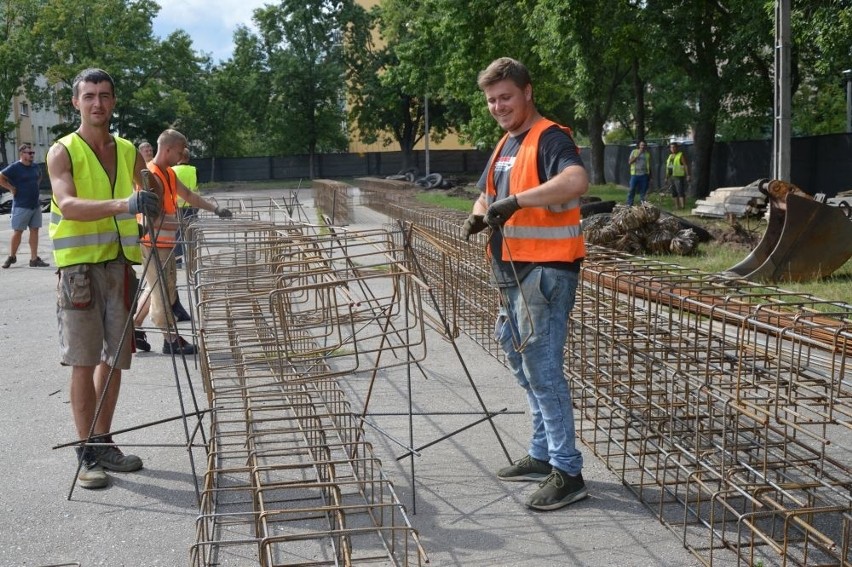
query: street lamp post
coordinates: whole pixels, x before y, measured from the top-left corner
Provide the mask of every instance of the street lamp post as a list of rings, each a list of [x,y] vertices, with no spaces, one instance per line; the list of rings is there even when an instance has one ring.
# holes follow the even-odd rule
[[[852,69],[847,69],[843,71],[843,76],[846,82],[846,133],[852,133]]]

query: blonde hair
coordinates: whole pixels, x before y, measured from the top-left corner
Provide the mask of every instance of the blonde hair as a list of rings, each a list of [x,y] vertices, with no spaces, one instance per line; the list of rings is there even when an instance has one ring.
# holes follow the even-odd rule
[[[157,140],[158,147],[170,147],[179,143],[186,146],[187,140],[185,136],[180,132],[174,129],[167,129],[161,133]]]

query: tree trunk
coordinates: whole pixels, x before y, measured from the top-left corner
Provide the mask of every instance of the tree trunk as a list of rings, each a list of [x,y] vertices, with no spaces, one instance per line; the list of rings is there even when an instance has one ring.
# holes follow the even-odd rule
[[[720,106],[715,92],[704,92],[699,97],[699,109],[698,118],[694,126],[694,150],[692,160],[690,164],[691,183],[687,193],[691,196],[702,198],[710,194],[710,187],[711,159],[715,139],[717,118]]]
[[[8,159],[6,148],[7,138],[6,132],[0,132],[0,164],[5,165],[9,164]]]
[[[645,84],[644,80],[640,77],[639,70],[639,62],[638,57],[634,57],[632,69],[633,79],[633,84],[635,99],[635,138],[637,142],[645,138],[645,98],[644,96]]]
[[[593,110],[588,119],[588,125],[590,142],[591,158],[591,163],[588,169],[590,176],[590,183],[594,185],[601,185],[605,183],[604,155],[605,147],[603,140],[603,132],[604,120],[601,114],[598,110]]]

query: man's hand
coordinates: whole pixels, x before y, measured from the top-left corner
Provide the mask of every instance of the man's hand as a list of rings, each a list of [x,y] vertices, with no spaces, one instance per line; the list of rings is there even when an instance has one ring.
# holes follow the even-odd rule
[[[152,218],[158,217],[160,213],[160,200],[157,194],[151,191],[135,191],[127,200],[129,213],[134,215],[141,213],[145,216]]]
[[[479,214],[470,214],[464,223],[463,227],[463,231],[465,235],[465,241],[469,240],[470,236],[478,233],[485,229],[488,225],[484,222],[484,216]]]
[[[521,208],[517,200],[517,196],[513,195],[510,197],[498,200],[489,206],[484,217],[484,222],[493,228],[501,226],[518,210]]]
[[[216,207],[215,211],[214,209],[214,214],[215,214],[220,218],[232,218],[233,214],[229,209],[225,208]]]

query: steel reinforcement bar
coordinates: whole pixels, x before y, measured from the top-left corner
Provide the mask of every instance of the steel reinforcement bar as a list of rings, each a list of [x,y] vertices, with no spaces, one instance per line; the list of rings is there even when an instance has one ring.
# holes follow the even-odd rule
[[[704,565],[852,565],[852,451],[847,440],[852,424],[852,305],[716,275],[592,246],[584,263],[566,350],[565,369],[581,421],[578,431],[584,443],[669,527]],[[414,204],[402,191],[382,191],[363,196],[364,203],[412,227],[414,248],[454,329],[468,334],[493,356],[503,358],[491,334],[499,296],[488,284],[489,272],[483,256],[488,237],[479,233],[466,242],[460,230],[466,215]]]
[[[295,201],[244,200],[226,202],[236,213],[234,223],[201,217],[189,228],[187,240],[191,242],[188,264],[197,306],[202,374],[212,416],[196,541],[190,552],[191,565],[256,564],[267,566],[292,565],[419,565],[429,562],[420,541],[363,433],[361,421],[339,387],[336,378],[357,370],[374,370],[417,360],[424,356],[419,284],[405,268],[386,230],[351,232],[308,225]]]

